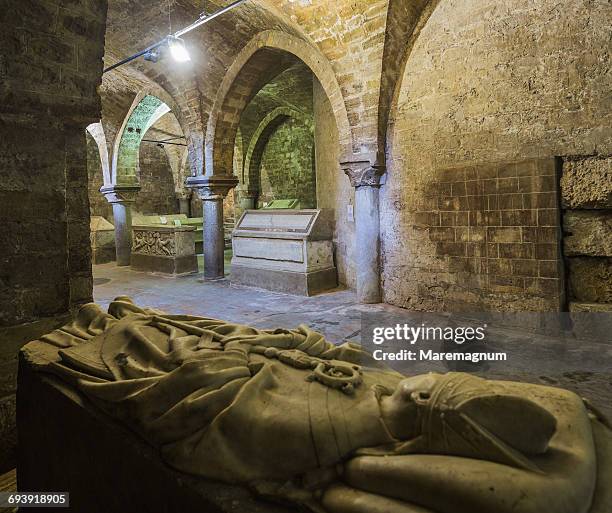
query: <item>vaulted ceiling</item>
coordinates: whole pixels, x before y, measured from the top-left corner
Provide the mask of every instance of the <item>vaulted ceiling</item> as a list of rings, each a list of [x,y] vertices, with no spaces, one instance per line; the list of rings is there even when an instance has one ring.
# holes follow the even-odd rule
[[[104,75],[101,90],[103,106],[103,121],[108,141],[112,140],[137,94],[144,90],[151,94],[161,91],[169,96],[163,99],[172,109],[192,144],[201,144],[215,99],[226,73],[241,51],[253,37],[265,31],[282,32],[300,40],[317,52],[316,60],[327,60],[333,70],[348,116],[352,139],[355,143],[354,152],[376,153],[387,118],[378,114],[381,101],[388,108],[400,66],[402,50],[424,7],[430,0],[414,0],[407,9],[403,0],[249,0],[242,5],[184,36],[192,58],[191,64],[177,64],[168,55],[155,64],[141,58]],[[154,3],[149,0],[109,0],[104,62],[109,66],[157,41],[192,22],[204,11],[209,13],[229,4],[229,0],[164,0]],[[387,14],[393,10],[394,21],[388,34]],[[383,66],[383,59],[389,60],[389,66]]]

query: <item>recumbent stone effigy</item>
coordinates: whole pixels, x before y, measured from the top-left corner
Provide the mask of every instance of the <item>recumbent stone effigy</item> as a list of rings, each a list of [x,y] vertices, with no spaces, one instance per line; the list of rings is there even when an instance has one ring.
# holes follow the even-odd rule
[[[380,366],[359,347],[349,344],[336,346],[308,328],[262,330],[209,318],[167,314],[137,307],[129,298],[121,297],[111,304],[107,314],[94,304],[84,305],[73,322],[25,346],[21,357],[37,374],[54,376],[88,400],[92,407],[123,423],[158,450],[164,462],[180,472],[249,488],[263,498],[281,501],[319,513],[543,513],[606,513],[612,505],[604,478],[609,474],[611,430],[575,394],[561,389],[515,382],[489,381],[465,373],[431,374],[409,377]]]

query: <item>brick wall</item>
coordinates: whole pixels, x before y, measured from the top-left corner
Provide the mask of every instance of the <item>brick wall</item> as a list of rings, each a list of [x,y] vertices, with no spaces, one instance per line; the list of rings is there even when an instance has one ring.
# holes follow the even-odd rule
[[[16,358],[19,346],[63,321],[70,307],[91,299],[92,287],[89,239],[89,209],[87,183],[86,126],[100,119],[100,101],[96,89],[101,81],[106,2],[74,1],[43,2],[3,2],[0,9],[0,152],[3,161],[0,170],[0,213],[2,253],[0,259],[0,365],[3,378],[0,387],[0,472],[14,464],[15,430],[14,418]]]
[[[553,307],[558,303],[549,277],[550,266],[540,261],[553,261],[552,239],[531,241],[524,238],[535,231],[539,236],[557,229],[554,225],[541,225],[539,211],[535,218],[531,205],[517,203],[506,215],[501,208],[493,219],[498,224],[484,225],[498,257],[484,273],[483,268],[469,268],[464,276],[450,266],[461,265],[463,246],[465,207],[470,205],[464,194],[464,184],[440,181],[450,167],[461,170],[486,168],[489,162],[514,163],[574,155],[612,154],[612,122],[607,95],[609,88],[609,56],[599,50],[609,45],[608,4],[575,0],[567,2],[517,0],[501,3],[490,0],[441,1],[422,29],[408,56],[392,120],[389,142],[387,184],[381,189],[381,223],[383,246],[384,300],[408,308],[435,309],[462,307],[457,290],[464,289],[464,302],[490,307],[529,310]],[[428,223],[421,227],[423,213],[431,211],[429,202],[443,199],[454,208],[457,225],[449,226],[440,218],[437,237],[450,240],[430,240]],[[526,200],[525,195],[513,186],[523,187],[521,177],[489,177],[499,190],[513,189],[500,194],[499,201]],[[547,176],[534,176],[533,199],[553,202]],[[524,259],[499,253],[512,248],[523,252],[525,244],[534,244],[535,256],[527,252]],[[538,275],[534,267],[534,259],[538,260]]]
[[[564,283],[559,251],[560,235],[556,169],[555,158],[506,164],[483,164],[441,170],[425,192],[417,209],[411,216],[411,244],[428,250],[425,257],[416,255],[406,266],[412,292],[425,302],[444,310],[511,310],[526,307],[537,310],[558,310],[563,303]]]

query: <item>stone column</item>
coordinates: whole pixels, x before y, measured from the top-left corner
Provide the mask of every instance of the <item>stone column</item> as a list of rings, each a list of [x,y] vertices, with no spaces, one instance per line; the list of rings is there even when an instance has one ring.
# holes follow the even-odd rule
[[[100,191],[112,205],[113,210],[115,237],[116,261],[118,266],[126,266],[130,265],[132,240],[132,216],[131,207],[140,188],[139,186],[127,186],[114,185],[110,186],[103,186]]]
[[[190,217],[191,209],[191,194],[183,193],[177,193],[177,198],[179,202],[179,213],[184,214],[188,217]]]
[[[233,175],[211,175],[209,176],[197,176],[188,178],[186,182],[187,187],[195,189],[203,204],[203,239],[204,261],[204,277],[209,280],[224,278],[224,234],[223,211],[223,200],[230,190],[237,185],[238,181]]]
[[[341,162],[341,167],[355,189],[355,228],[356,248],[355,255],[357,296],[360,303],[381,303],[380,276],[381,272],[380,263],[380,229],[379,206],[379,190],[384,172],[384,166],[372,166],[369,161]]]

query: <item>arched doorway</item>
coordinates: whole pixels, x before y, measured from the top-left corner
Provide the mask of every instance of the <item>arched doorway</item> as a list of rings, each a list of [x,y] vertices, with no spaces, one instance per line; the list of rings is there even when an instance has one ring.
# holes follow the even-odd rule
[[[188,196],[184,183],[188,159],[188,151],[183,130],[174,109],[156,95],[144,91],[136,96],[115,138],[109,172],[104,174],[104,185],[100,191],[112,205],[112,221],[115,227],[117,265],[130,265],[132,215],[136,215],[141,219],[148,216],[175,214],[185,205],[181,200]]]
[[[274,32],[264,32],[254,38],[238,56],[224,78],[208,122],[205,149],[205,181],[213,183],[231,176],[238,184],[236,205],[261,206],[275,196],[299,195],[306,205],[329,210],[335,224],[336,259],[341,283],[354,286],[354,267],[351,263],[354,240],[354,226],[349,218],[354,192],[338,168],[343,155],[351,152],[351,133],[345,104],[335,75],[329,63],[319,50],[304,41],[288,35]],[[295,174],[291,177],[286,171],[290,166],[281,162],[285,156],[293,160]],[[243,166],[234,166],[236,151],[243,154]],[[276,164],[277,169],[285,168],[285,172],[276,174],[270,171]],[[285,108],[283,115],[273,115],[274,110]],[[236,148],[239,132],[242,149]],[[262,182],[265,194],[260,198]],[[282,86],[289,83],[296,87]],[[308,144],[299,143],[311,139]],[[297,87],[298,83],[309,85]],[[220,259],[218,255],[210,261]],[[283,145],[289,149],[283,152]]]

